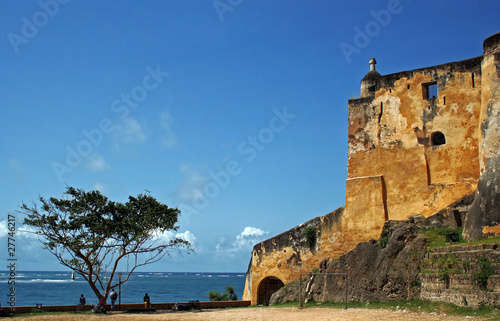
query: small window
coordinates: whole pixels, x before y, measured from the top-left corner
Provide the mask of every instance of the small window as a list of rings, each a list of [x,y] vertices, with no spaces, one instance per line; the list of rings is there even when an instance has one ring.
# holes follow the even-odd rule
[[[446,144],[446,140],[445,135],[441,132],[438,131],[431,134],[431,138],[432,146],[436,146]]]
[[[430,83],[422,84],[423,90],[423,95],[424,99],[432,99],[437,98],[438,94],[438,90],[437,83],[435,82]]]

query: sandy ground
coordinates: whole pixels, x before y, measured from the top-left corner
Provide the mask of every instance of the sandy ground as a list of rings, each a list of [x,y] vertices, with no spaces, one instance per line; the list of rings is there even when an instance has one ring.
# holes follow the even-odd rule
[[[473,320],[477,321],[485,319],[473,317],[462,317],[413,312],[369,309],[351,309],[345,310],[339,309],[317,308],[307,308],[303,309],[293,308],[246,308],[244,309],[214,310],[210,310],[199,312],[170,312],[159,314],[130,314],[82,315],[35,316],[16,318],[12,320],[29,320],[40,321],[44,320],[53,321],[101,321],[105,320],[109,321],[122,320],[128,321],[165,320],[185,320],[189,321],[194,320],[205,320],[238,321],[242,320],[283,321],[335,320],[341,321],[360,320],[364,321],[407,320],[430,321],[441,320],[445,321],[468,320]]]

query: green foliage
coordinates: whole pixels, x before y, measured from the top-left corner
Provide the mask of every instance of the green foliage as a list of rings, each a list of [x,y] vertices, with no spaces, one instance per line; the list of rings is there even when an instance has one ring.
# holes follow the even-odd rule
[[[309,246],[311,249],[315,246],[317,238],[317,234],[316,227],[312,226],[309,226],[304,229],[303,233]]]
[[[42,309],[37,308],[33,308],[32,310],[31,308],[31,313],[34,314],[39,314],[44,313],[46,312]]]
[[[479,287],[483,290],[485,290],[487,286],[487,282],[489,277],[495,274],[495,270],[491,267],[491,262],[486,258],[482,257],[477,263],[480,269],[480,271],[474,274],[474,278],[476,281]]]
[[[217,291],[210,291],[208,295],[210,301],[234,301],[238,300],[238,296],[236,292],[235,294],[234,287],[230,286],[225,286],[225,291],[221,294]]]
[[[470,268],[471,261],[469,260],[464,260],[462,263],[464,270],[465,273],[468,273]]]
[[[450,278],[450,274],[448,269],[444,268],[439,270],[439,279],[443,281],[447,284],[447,288],[448,287]]]
[[[384,227],[381,234],[380,238],[378,242],[381,247],[385,248],[389,242],[391,235],[391,234],[388,228],[386,227]]]
[[[469,242],[468,244],[472,245],[477,244],[496,244],[500,243],[500,236],[494,236],[496,237],[484,238],[474,241]]]
[[[420,312],[451,315],[467,317],[479,317],[486,318],[489,320],[500,320],[497,311],[496,313],[494,307],[485,305],[476,309],[461,307],[446,303],[418,300],[406,300],[404,301],[392,301],[384,302],[372,301],[368,302],[358,301],[354,301],[348,302],[348,308],[369,309],[378,309],[399,311]],[[316,302],[310,302],[308,303],[304,303],[304,307],[343,309],[345,308],[345,302],[324,302],[320,303]],[[273,305],[272,308],[291,307],[296,307],[300,304],[296,301],[294,302],[289,302]]]
[[[463,228],[454,229],[448,228],[436,228],[432,229],[425,229],[424,234],[427,239],[427,247],[432,248],[445,246],[447,245],[446,240],[446,235],[448,234],[457,233],[459,236],[459,243],[465,242],[462,236]]]
[[[36,234],[42,236],[42,243],[60,262],[85,278],[98,298],[108,294],[111,288],[117,286],[118,282],[113,283],[113,278],[120,261],[125,258],[127,262],[127,273],[121,282],[126,282],[131,274],[137,267],[156,262],[165,256],[170,248],[190,250],[188,241],[180,239],[163,241],[157,236],[168,231],[175,231],[179,228],[176,225],[180,211],[159,202],[148,194],[135,197],[130,196],[127,203],[112,202],[98,191],[85,192],[84,190],[67,187],[64,197],[60,199],[54,198],[47,199],[40,197],[40,208],[35,203],[31,206],[23,203],[20,212],[26,215],[24,223],[37,229]]]
[[[500,243],[500,236],[493,237],[480,239],[475,241],[467,242],[463,237],[463,227],[455,229],[449,228],[423,228],[422,231],[427,240],[427,247],[432,248],[446,246],[452,246],[458,243],[450,244],[446,244],[446,234],[457,233],[459,236],[459,243],[466,243],[470,245],[479,244],[483,244]]]
[[[447,285],[448,287],[450,279],[450,275],[459,273],[459,271],[455,266],[458,261],[458,259],[453,255],[447,255],[446,257],[435,260],[430,262],[431,265],[435,265],[438,269],[438,275],[440,280],[444,281]]]

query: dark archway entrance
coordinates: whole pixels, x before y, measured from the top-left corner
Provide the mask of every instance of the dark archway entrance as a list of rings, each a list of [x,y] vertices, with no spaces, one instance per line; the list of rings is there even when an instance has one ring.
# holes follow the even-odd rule
[[[284,286],[284,284],[281,280],[276,277],[271,276],[271,277],[264,278],[259,284],[257,296],[258,296],[258,304],[267,305],[269,305],[269,302],[272,294]]]

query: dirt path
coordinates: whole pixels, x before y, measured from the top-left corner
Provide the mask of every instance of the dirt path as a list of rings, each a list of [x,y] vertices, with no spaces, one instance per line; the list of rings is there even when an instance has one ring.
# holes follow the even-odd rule
[[[137,314],[80,315],[41,316],[35,316],[16,318],[13,320],[54,321],[117,321],[121,320],[128,321],[164,320],[195,321],[205,320],[236,321],[248,320],[275,321],[307,321],[311,320],[320,321],[326,320],[345,321],[357,320],[362,321],[387,321],[385,320],[398,321],[455,321],[462,320],[477,321],[485,319],[473,317],[462,317],[432,314],[428,313],[416,313],[404,311],[400,311],[368,309],[351,309],[345,310],[339,309],[317,308],[307,308],[301,310],[297,308],[246,308],[242,309],[216,310],[211,310],[200,312],[192,312],[152,314],[143,315]]]

